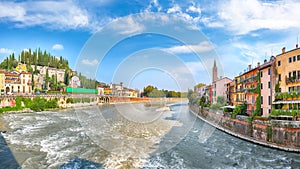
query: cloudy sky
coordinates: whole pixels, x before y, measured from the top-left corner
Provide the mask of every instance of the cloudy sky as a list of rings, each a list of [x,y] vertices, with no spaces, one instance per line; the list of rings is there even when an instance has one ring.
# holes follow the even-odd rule
[[[142,51],[154,48],[160,51],[158,55],[166,58],[170,55],[177,56],[171,61],[165,60],[163,65],[176,66],[178,71],[186,72],[185,68],[181,69],[178,59],[188,68],[189,73],[193,75],[194,82],[178,87],[179,81],[184,81],[182,76],[166,67],[155,67],[142,71],[136,69],[134,77],[128,77],[126,85],[135,88],[141,88],[145,85],[152,84],[161,88],[183,90],[192,85],[199,82],[210,83],[210,74],[213,61],[209,58],[217,59],[220,75],[232,78],[244,70],[249,64],[253,64],[280,53],[283,46],[290,50],[294,48],[299,35],[300,27],[300,2],[293,0],[276,1],[266,0],[262,1],[254,0],[233,0],[223,1],[197,0],[185,1],[173,0],[169,1],[155,0],[146,1],[130,0],[119,1],[115,0],[57,1],[0,1],[0,61],[13,52],[19,54],[22,50],[30,48],[34,49],[38,48],[45,49],[55,55],[64,57],[69,60],[71,68],[79,70],[84,74],[103,82],[119,82],[116,72],[126,72],[128,68],[139,64],[141,60],[133,59],[145,57],[155,57]],[[98,33],[109,30],[98,42],[93,49],[104,49],[106,44],[112,42],[113,33],[118,33],[122,39],[107,51],[98,54],[97,58],[84,56],[88,41]],[[174,39],[176,31],[181,32],[175,27],[193,30],[193,34],[202,34],[201,40],[189,43],[183,42],[180,38]],[[170,32],[174,31],[173,37],[166,36],[168,28],[162,26],[171,20],[178,22],[174,18],[181,20],[177,26],[170,27]],[[165,33],[159,35],[146,33],[154,23],[164,29]],[[208,52],[199,58],[194,55]],[[118,67],[123,67],[126,71],[120,71]],[[145,18],[150,18],[150,22],[145,22]],[[161,59],[155,58],[159,64]],[[192,39],[193,35],[186,35]]]

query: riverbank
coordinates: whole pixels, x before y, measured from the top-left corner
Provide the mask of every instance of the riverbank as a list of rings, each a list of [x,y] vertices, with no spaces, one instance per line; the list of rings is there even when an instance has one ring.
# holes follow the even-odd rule
[[[236,119],[225,118],[224,116],[215,114],[215,115],[208,111],[201,113],[196,113],[200,111],[196,107],[190,106],[190,112],[192,113],[203,121],[220,130],[238,138],[257,144],[268,147],[282,150],[292,152],[300,152],[300,146],[299,141],[300,143],[300,123],[298,124],[298,128],[292,128],[290,125],[290,131],[294,132],[294,135],[289,133],[288,135],[286,132],[287,130],[283,128],[277,127],[276,134],[270,127],[266,126],[260,122],[256,122],[256,124],[252,124],[252,126],[248,123],[244,121],[240,121]],[[296,142],[295,144],[288,144],[288,142],[282,141],[282,145],[278,143],[278,138],[282,140],[284,136],[286,139],[291,141],[292,137]],[[279,135],[277,139],[274,140],[273,135]],[[259,132],[256,127],[260,128]],[[248,127],[252,127],[252,133],[250,128]],[[218,124],[214,122],[217,120]],[[271,134],[271,139],[269,138]],[[270,141],[266,140],[270,139]],[[279,124],[276,125],[280,126]]]

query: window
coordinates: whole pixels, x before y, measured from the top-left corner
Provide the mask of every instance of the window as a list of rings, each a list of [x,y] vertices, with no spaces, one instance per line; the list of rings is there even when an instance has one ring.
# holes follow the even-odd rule
[[[298,55],[297,58],[298,62],[300,59],[300,55]]]
[[[289,78],[291,78],[291,72],[289,72]]]
[[[261,104],[263,104],[263,96],[261,96]]]
[[[268,69],[268,75],[272,74],[271,73],[271,69],[269,67]]]
[[[263,89],[263,83],[261,83],[261,89]]]
[[[277,66],[281,66],[281,61],[279,60],[277,64],[279,65]],[[299,54],[299,56],[300,56],[300,55]]]
[[[252,98],[252,104],[254,104],[255,100],[253,95]]]
[[[281,92],[281,88],[279,88],[279,92]]]
[[[278,74],[278,81],[281,81],[281,74]]]
[[[268,83],[268,87],[270,90],[271,86],[271,83],[269,81]]]
[[[296,78],[296,71],[293,71],[293,78]]]
[[[268,109],[268,113],[271,114],[271,109]]]
[[[293,56],[293,62],[297,61],[296,60],[296,56]]]
[[[300,79],[300,71],[298,71],[298,79]]]
[[[268,96],[268,104],[271,105],[271,96]]]
[[[292,58],[290,56],[289,61],[290,64],[292,62]]]
[[[261,77],[263,77],[263,72],[260,72]]]

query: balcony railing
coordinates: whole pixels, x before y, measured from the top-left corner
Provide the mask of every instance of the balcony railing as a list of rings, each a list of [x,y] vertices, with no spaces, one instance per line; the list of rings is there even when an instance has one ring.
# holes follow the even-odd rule
[[[286,84],[294,83],[299,82],[300,82],[300,77],[298,77],[298,78],[294,76],[295,77],[287,77],[286,75]]]

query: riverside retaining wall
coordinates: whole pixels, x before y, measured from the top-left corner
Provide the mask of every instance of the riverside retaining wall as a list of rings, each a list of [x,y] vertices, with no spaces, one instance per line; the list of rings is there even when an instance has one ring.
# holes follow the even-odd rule
[[[214,126],[228,133],[246,140],[254,142],[263,145],[290,151],[300,152],[300,121],[292,121],[276,120],[272,120],[256,119],[251,123],[246,116],[238,116],[234,119],[232,119],[228,116],[224,115],[223,112],[214,112],[207,110],[200,111],[199,107],[194,106],[190,106],[190,110],[202,119],[210,123]]]

